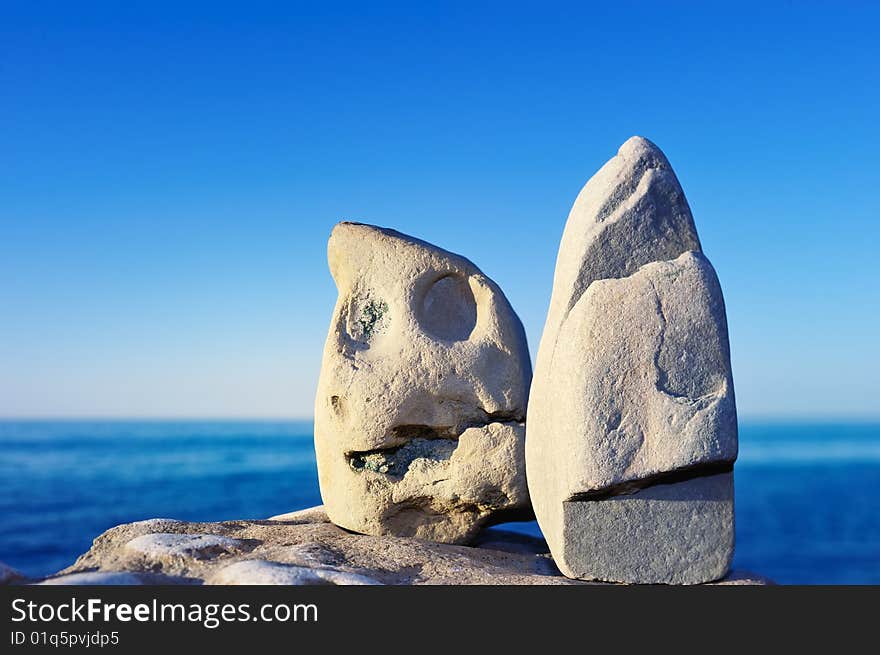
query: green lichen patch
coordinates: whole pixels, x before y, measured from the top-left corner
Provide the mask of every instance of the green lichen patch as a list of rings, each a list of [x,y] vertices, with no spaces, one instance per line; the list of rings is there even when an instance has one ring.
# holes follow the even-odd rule
[[[417,438],[401,446],[379,450],[357,453],[348,453],[350,467],[356,471],[368,470],[398,478],[402,478],[415,460],[424,459],[436,462],[450,459],[457,446],[457,439],[431,439]]]
[[[362,308],[361,316],[358,320],[363,336],[368,338],[373,334],[376,329],[377,325],[388,311],[388,305],[382,300],[376,301],[371,299]]]

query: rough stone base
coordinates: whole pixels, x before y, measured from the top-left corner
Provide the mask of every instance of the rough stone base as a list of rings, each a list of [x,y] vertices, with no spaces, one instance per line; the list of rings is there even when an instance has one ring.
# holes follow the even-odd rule
[[[567,575],[578,579],[633,583],[695,584],[722,579],[729,570],[734,548],[734,490],[732,472],[668,484],[659,484],[628,495],[621,495],[593,501],[570,501],[563,504],[563,554],[556,564]]]
[[[192,523],[161,518],[118,526],[98,537],[89,551],[80,557],[74,565],[44,580],[9,580],[5,582],[69,585],[279,584],[286,585],[363,585],[368,584],[407,585],[439,584],[575,585],[594,584],[562,576],[554,564],[544,540],[495,528],[482,531],[473,547],[442,544],[412,538],[371,536],[350,533],[330,523],[323,509],[319,507],[260,521],[228,521],[216,523]],[[768,580],[752,574],[732,572],[720,584],[768,584]]]
[[[27,578],[18,571],[8,566],[2,562],[0,562],[0,585],[4,585],[11,584],[25,580]]]

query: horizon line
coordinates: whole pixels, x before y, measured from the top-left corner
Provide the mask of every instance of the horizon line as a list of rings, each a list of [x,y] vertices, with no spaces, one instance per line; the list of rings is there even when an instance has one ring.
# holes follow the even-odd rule
[[[314,416],[216,415],[46,415],[0,415],[0,422],[36,422],[40,421],[69,422],[199,422],[269,422],[314,423]],[[800,414],[748,414],[737,417],[739,422],[843,423],[880,423],[880,414],[874,415]]]

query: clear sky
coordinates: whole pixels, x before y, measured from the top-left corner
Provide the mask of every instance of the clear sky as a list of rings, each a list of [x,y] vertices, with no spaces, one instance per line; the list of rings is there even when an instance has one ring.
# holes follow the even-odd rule
[[[0,11],[0,416],[180,416],[309,417],[335,290],[326,266],[325,243],[333,223],[344,218],[393,227],[469,257],[503,288],[523,321],[534,354],[548,304],[556,252],[567,212],[583,183],[633,134],[645,135],[665,150],[689,198],[705,251],[718,271],[727,304],[738,407],[742,417],[880,417],[880,256],[880,52],[878,3],[552,3],[296,3],[34,2],[4,2]]]

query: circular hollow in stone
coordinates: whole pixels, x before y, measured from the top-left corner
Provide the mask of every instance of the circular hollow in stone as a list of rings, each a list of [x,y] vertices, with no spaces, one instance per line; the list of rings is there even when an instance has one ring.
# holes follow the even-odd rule
[[[464,341],[468,339],[476,325],[477,317],[477,308],[475,298],[466,278],[460,275],[451,274],[440,278],[429,288],[422,302],[419,319],[423,329],[435,337],[450,341]]]

